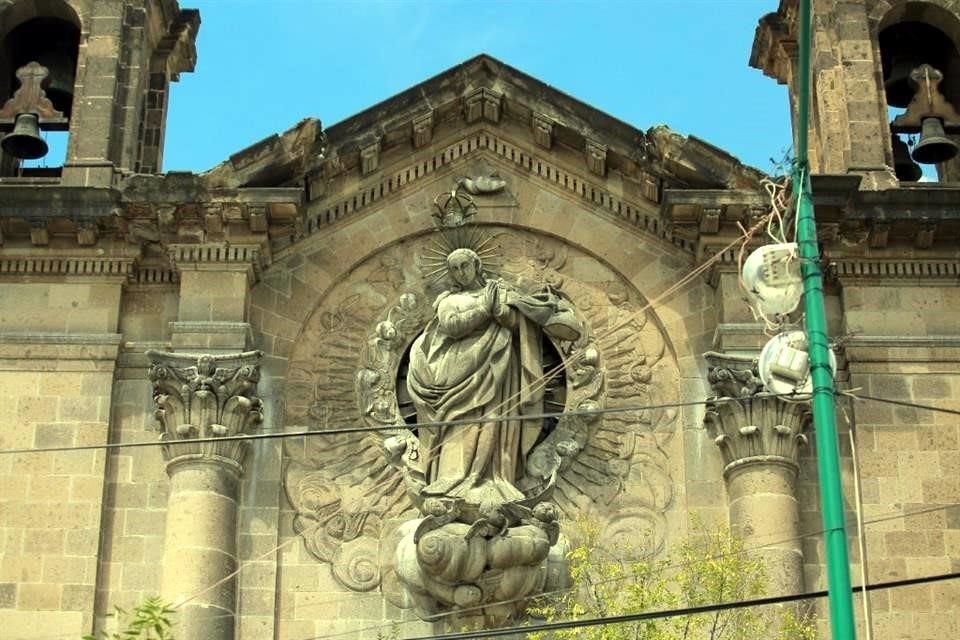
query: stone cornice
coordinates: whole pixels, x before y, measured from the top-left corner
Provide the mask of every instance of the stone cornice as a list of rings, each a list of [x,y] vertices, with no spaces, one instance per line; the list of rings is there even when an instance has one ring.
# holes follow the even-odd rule
[[[844,353],[847,361],[851,363],[901,363],[960,362],[960,334],[956,335],[924,336],[884,336],[852,335],[844,341]]]
[[[792,76],[792,66],[797,54],[797,44],[793,26],[797,9],[797,0],[781,0],[778,11],[767,14],[760,19],[756,29],[749,61],[749,65],[762,71],[782,84],[788,83]]]
[[[47,257],[35,255],[12,255],[0,254],[0,276],[83,276],[112,279],[124,282],[128,281],[134,273],[134,257],[54,256]]]
[[[110,333],[66,333],[44,332],[0,332],[0,370],[77,371],[89,371],[112,370],[120,350],[121,335]]]
[[[902,286],[906,281],[915,286],[942,286],[946,284],[960,284],[960,257],[936,260],[899,258],[875,258],[847,257],[830,259],[830,274],[844,284],[867,284],[890,285],[893,280],[897,286]]]
[[[171,264],[178,272],[191,271],[233,271],[245,273],[250,284],[257,281],[264,268],[270,264],[272,254],[268,243],[261,244],[242,244],[214,243],[192,244],[171,244],[166,247]]]
[[[692,137],[681,136],[662,126],[643,132],[561,92],[489,56],[479,55],[320,132],[316,120],[307,120],[281,134],[271,136],[234,155],[205,174],[210,186],[235,186],[249,184],[292,184],[305,175],[315,200],[317,188],[339,176],[364,176],[381,168],[389,174],[397,169],[392,162],[404,163],[410,153],[443,136],[457,135],[466,126],[481,122],[515,134],[523,131],[531,144],[576,157],[586,171],[601,175],[608,171],[627,180],[644,171],[673,186],[715,187],[756,185],[762,174],[708,143]],[[298,161],[304,172],[296,173]]]

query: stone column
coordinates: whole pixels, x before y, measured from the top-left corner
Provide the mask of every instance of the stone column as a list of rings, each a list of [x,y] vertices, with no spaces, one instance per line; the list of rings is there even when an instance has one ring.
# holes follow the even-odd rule
[[[799,512],[796,494],[796,480],[799,469],[798,448],[808,441],[804,433],[811,419],[808,403],[790,402],[762,391],[762,384],[757,377],[753,358],[708,352],[705,356],[710,367],[708,378],[716,394],[713,399],[744,398],[736,401],[716,402],[708,405],[705,420],[722,454],[729,499],[729,517],[732,530],[743,538],[748,548],[758,547],[752,553],[764,563],[769,581],[768,595],[785,595],[803,592],[803,558],[799,530]]]
[[[163,431],[161,438],[167,442],[163,449],[171,484],[167,510],[161,596],[177,607],[177,637],[211,640],[231,640],[234,636],[236,605],[237,531],[237,508],[239,484],[243,474],[243,462],[249,443],[231,440],[196,443],[187,440],[200,438],[220,438],[249,433],[262,421],[261,402],[254,394],[259,377],[259,361],[262,354],[256,351],[222,356],[194,355],[147,351],[152,364],[149,375],[153,383],[156,414]]]

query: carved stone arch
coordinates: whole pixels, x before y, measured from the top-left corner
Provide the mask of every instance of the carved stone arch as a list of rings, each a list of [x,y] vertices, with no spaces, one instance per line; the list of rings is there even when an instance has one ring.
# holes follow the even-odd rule
[[[927,22],[943,31],[956,42],[960,42],[960,25],[958,25],[956,16],[960,13],[960,3],[956,0],[880,0],[871,7],[868,14],[874,36],[890,25],[903,20],[913,20]]]
[[[83,6],[74,0],[22,0],[0,10],[0,39],[20,24],[34,18],[41,17],[57,18],[71,23],[82,32],[84,27]]]

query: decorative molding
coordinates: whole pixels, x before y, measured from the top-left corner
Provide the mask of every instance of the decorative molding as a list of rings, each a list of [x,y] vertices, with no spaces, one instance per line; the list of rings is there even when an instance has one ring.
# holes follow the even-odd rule
[[[960,279],[960,261],[953,259],[929,260],[845,258],[836,258],[829,262],[834,276],[842,280],[847,279],[861,281],[880,281],[888,284],[891,279],[897,280],[914,279],[919,284],[942,285],[944,280],[956,281]]]
[[[486,88],[479,88],[473,92],[464,96],[464,114],[467,123],[474,123],[482,119],[492,123],[499,123],[501,115],[502,94],[498,93]]]
[[[554,123],[553,119],[543,114],[536,112],[532,112],[531,119],[531,126],[535,142],[540,146],[546,149],[552,148]]]
[[[134,258],[106,258],[87,256],[44,257],[12,256],[1,256],[0,261],[0,275],[51,275],[112,276],[126,279],[132,274]]]
[[[708,372],[707,379],[717,397],[736,397],[751,396],[759,392],[764,385],[759,377],[757,359],[750,356],[736,355],[710,351],[705,353],[704,357],[708,364]]]
[[[360,147],[360,167],[362,176],[366,176],[379,170],[380,166],[380,155],[381,147],[379,138],[377,138]]]
[[[960,362],[960,335],[920,336],[884,336],[852,335],[843,342],[844,355],[849,363],[901,363]]]
[[[131,284],[145,285],[166,284],[177,284],[180,280],[179,272],[171,268],[159,266],[144,266],[138,265],[130,275],[129,280]]]
[[[241,469],[249,443],[237,440],[197,443],[178,443],[178,441],[200,438],[216,438],[252,433],[263,418],[261,400],[254,395],[260,376],[259,363],[263,354],[259,350],[223,356],[187,354],[149,350],[144,353],[152,362],[148,375],[153,385],[153,394],[156,407],[155,415],[163,432],[160,438],[167,443],[162,450],[168,465],[182,459],[201,459],[235,465]]]
[[[585,156],[587,167],[590,172],[602,177],[606,176],[606,163],[608,150],[608,146],[593,140],[586,139],[585,144]]]
[[[432,142],[434,121],[434,114],[432,108],[425,113],[415,116],[412,121],[412,143],[414,148],[418,149],[427,146]]]
[[[191,270],[240,270],[247,271],[249,276],[253,277],[269,264],[268,257],[264,255],[264,246],[260,244],[246,244],[204,243],[202,244],[171,244],[167,246],[168,255],[178,271]]]
[[[2,332],[0,336],[0,370],[71,371],[113,371],[120,347],[122,335],[113,333]]]
[[[431,157],[405,165],[384,175],[378,180],[361,184],[354,192],[344,195],[338,193],[336,199],[331,198],[323,209],[316,210],[306,220],[305,235],[311,235],[324,227],[371,206],[386,197],[396,193],[444,168],[477,152],[492,152],[500,159],[528,172],[532,178],[539,178],[552,186],[572,194],[692,254],[695,249],[694,243],[684,238],[675,237],[661,217],[638,204],[611,193],[596,183],[584,181],[582,176],[570,172],[544,157],[534,155],[502,136],[480,129],[444,147]],[[643,174],[638,190],[649,203],[657,203],[661,190],[655,176]],[[735,252],[730,251],[729,261],[736,261]]]

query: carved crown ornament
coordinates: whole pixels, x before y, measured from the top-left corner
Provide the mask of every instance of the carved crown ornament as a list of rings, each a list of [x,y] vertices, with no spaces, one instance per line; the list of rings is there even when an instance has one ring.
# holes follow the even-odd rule
[[[782,464],[799,471],[799,448],[807,443],[806,431],[811,421],[809,403],[790,400],[765,392],[758,373],[756,360],[752,357],[710,352],[703,354],[708,364],[708,381],[716,394],[710,399],[724,401],[708,403],[704,420],[723,456],[725,477],[736,468],[755,463]]]
[[[206,438],[219,438],[253,433],[263,418],[261,401],[255,394],[260,375],[259,363],[263,352],[253,351],[230,355],[197,355],[148,350],[146,354],[152,364],[147,375],[152,382],[156,417],[162,430],[161,439],[168,444],[161,448],[168,463],[188,459],[203,459],[222,463],[240,472],[249,443],[237,440],[211,441],[195,443],[182,441]]]
[[[646,550],[655,554],[665,542],[665,513],[673,503],[673,481],[664,448],[675,432],[677,412],[667,409],[625,411],[599,415],[579,411],[675,400],[677,371],[658,323],[648,321],[640,296],[600,263],[586,280],[571,265],[586,257],[559,240],[509,228],[474,224],[469,214],[473,203],[504,187],[492,176],[459,179],[453,189],[436,198],[436,232],[389,246],[354,270],[349,279],[337,285],[309,320],[291,358],[285,400],[285,424],[321,430],[353,423],[389,430],[285,442],[284,489],[296,513],[294,525],[310,554],[330,565],[334,576],[347,590],[381,589],[392,602],[415,609],[425,619],[458,607],[477,606],[487,623],[498,624],[518,614],[516,607],[494,607],[492,602],[525,597],[562,583],[566,575],[560,527],[585,511],[604,521],[604,544],[614,545],[641,532]],[[433,400],[433,391],[478,362],[480,367],[444,401]],[[478,419],[478,426],[432,428],[429,423],[458,417]],[[504,421],[485,424],[487,413]],[[509,418],[515,411],[531,419]]]

